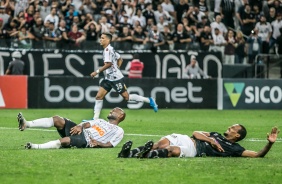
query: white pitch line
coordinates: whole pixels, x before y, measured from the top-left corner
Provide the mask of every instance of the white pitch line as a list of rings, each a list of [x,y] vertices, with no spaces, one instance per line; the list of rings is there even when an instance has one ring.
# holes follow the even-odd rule
[[[143,134],[124,134],[128,136],[133,136],[148,137],[162,137],[165,135],[159,135]],[[244,141],[253,142],[266,142],[266,139],[252,138],[247,138],[245,139],[244,140]],[[28,130],[35,131],[42,131],[51,132],[55,132],[56,130],[43,129],[29,128],[28,129]],[[18,130],[18,128],[12,128],[4,127],[0,127],[0,131],[1,129],[4,130]],[[276,142],[282,142],[282,138],[277,138]]]

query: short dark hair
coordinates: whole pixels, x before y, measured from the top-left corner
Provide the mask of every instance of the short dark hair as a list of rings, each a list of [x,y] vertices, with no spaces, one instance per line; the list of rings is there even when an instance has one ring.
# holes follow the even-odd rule
[[[239,129],[237,133],[241,136],[235,141],[237,142],[242,140],[246,137],[247,133],[247,131],[245,127],[243,125],[239,124],[240,128],[241,127],[240,131]]]
[[[110,40],[111,42],[112,38],[112,34],[109,32],[103,32],[102,34],[106,35]]]

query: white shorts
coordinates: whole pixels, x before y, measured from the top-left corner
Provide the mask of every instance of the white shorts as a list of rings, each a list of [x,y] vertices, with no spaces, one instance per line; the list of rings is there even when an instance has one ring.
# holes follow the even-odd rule
[[[176,146],[180,147],[181,152],[179,156],[180,157],[195,157],[197,153],[196,150],[196,148],[193,141],[192,142],[191,138],[186,135],[178,134],[172,133],[174,134],[168,135],[162,138],[167,138],[170,142],[170,146]]]

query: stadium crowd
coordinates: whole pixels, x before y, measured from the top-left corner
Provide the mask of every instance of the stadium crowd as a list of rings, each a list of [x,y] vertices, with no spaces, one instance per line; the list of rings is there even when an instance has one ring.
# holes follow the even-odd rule
[[[253,63],[255,56],[259,53],[269,53],[270,49],[275,53],[275,46],[280,37],[282,25],[282,0],[213,0],[209,1],[203,0],[0,0],[0,47],[16,48],[59,49],[83,50],[88,49],[101,49],[99,38],[102,32],[110,32],[113,36],[112,44],[117,50],[148,49],[154,51],[159,50],[178,50],[195,49],[205,51],[216,51],[221,52],[225,64],[243,63],[245,57],[249,63]]]

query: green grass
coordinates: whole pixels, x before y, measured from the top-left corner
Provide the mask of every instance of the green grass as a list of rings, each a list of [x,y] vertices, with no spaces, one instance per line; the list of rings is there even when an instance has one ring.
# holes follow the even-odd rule
[[[282,180],[282,161],[281,157],[282,149],[281,135],[265,158],[252,159],[248,158],[189,158],[149,159],[117,159],[117,154],[125,141],[130,140],[134,142],[133,147],[142,145],[149,140],[158,141],[162,136],[173,133],[179,133],[191,135],[194,130],[215,131],[223,133],[229,125],[240,123],[246,126],[248,133],[246,140],[240,142],[246,149],[258,151],[266,144],[266,133],[270,131],[272,126],[281,126],[282,111],[256,111],[246,110],[242,111],[192,110],[160,110],[157,114],[148,109],[142,110],[126,110],[127,116],[125,121],[119,125],[125,130],[125,136],[121,143],[115,148],[107,149],[68,149],[46,150],[25,150],[23,146],[26,142],[42,143],[60,138],[54,128],[48,129],[54,131],[42,131],[31,129],[21,132],[17,128],[16,114],[21,111],[28,120],[57,115],[69,118],[76,122],[85,119],[89,119],[92,115],[92,109],[49,109],[5,110],[1,109],[0,114],[0,182],[4,184],[15,183],[38,183],[42,184],[65,183],[173,183],[210,183],[219,184],[223,183],[270,184],[280,184]],[[107,117],[109,109],[104,109],[101,117]],[[253,137],[258,141],[252,141]]]

